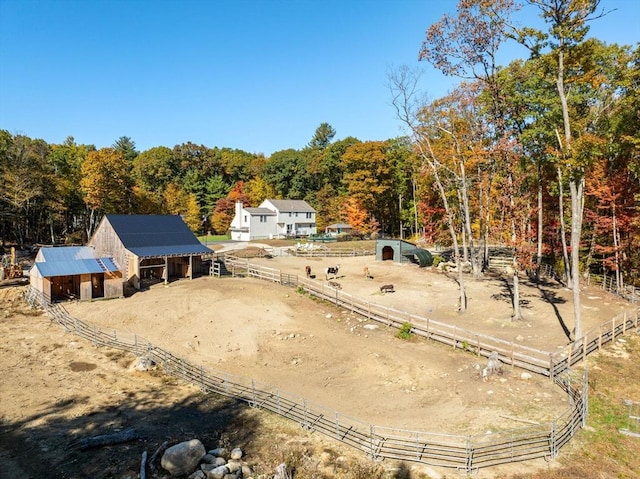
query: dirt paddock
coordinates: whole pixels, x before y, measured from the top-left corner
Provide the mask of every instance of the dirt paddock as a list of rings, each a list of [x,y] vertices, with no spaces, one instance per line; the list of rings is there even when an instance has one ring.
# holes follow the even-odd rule
[[[74,316],[103,327],[136,333],[153,343],[208,368],[250,378],[375,425],[464,434],[518,426],[504,416],[539,421],[551,420],[567,407],[566,398],[544,378],[520,380],[520,371],[506,368],[503,376],[484,383],[479,374],[487,360],[421,340],[407,342],[395,337],[395,329],[364,327],[375,324],[328,304],[305,297],[290,288],[254,279],[201,277],[194,280],[162,284],[123,300],[68,304],[68,311]],[[303,276],[307,265],[317,272],[317,281],[325,281],[323,268],[338,262],[341,266],[336,280],[345,292],[375,302],[538,348],[561,347],[568,342],[563,328],[573,328],[569,291],[547,284],[545,296],[554,298],[554,304],[547,303],[538,287],[523,287],[526,321],[513,323],[510,318],[511,310],[502,280],[468,281],[470,310],[463,315],[457,312],[457,290],[454,279],[410,265],[375,261],[370,257],[343,258],[336,261],[280,257],[249,261]],[[585,330],[621,312],[626,305],[605,294],[585,294],[584,313]],[[379,284],[395,284],[395,293],[380,294]],[[367,265],[373,279],[366,279],[362,272]]]
[[[157,285],[124,299],[64,304],[71,315],[103,328],[133,333],[192,362],[211,369],[253,379],[322,406],[374,425],[453,434],[476,434],[552,420],[568,408],[567,397],[546,378],[521,379],[519,370],[506,367],[503,374],[482,382],[480,372],[487,360],[420,339],[406,341],[395,337],[395,331],[299,293],[292,288],[250,278],[215,278],[207,276]],[[454,278],[418,266],[376,261],[371,256],[334,259],[309,259],[284,257],[250,259],[250,261],[304,277],[307,264],[319,282],[325,282],[324,267],[340,264],[336,279],[343,291],[374,302],[530,346],[551,351],[567,344],[566,330],[573,329],[571,292],[556,284],[522,284],[525,321],[512,322],[508,283],[499,278],[467,281],[469,310],[461,315],[457,310],[457,287]],[[71,337],[42,317],[22,316],[20,321],[2,319],[2,335],[17,338],[3,346],[1,367],[4,381],[0,396],[3,425],[31,427],[62,411],[52,405],[71,403],[63,412],[81,425],[83,416],[95,415],[102,396],[117,409],[120,402],[141,401],[150,395],[161,401],[185,401],[194,392],[185,386],[180,399],[171,399],[160,380],[145,373],[131,373],[121,359],[116,365],[104,365],[106,352],[96,351],[92,360],[82,360],[82,354],[95,349],[80,339]],[[584,331],[621,313],[629,305],[599,290],[584,289],[582,312]],[[56,371],[38,374],[41,357],[58,365]],[[393,283],[394,293],[381,294],[379,286]],[[366,265],[372,278],[363,276]]]

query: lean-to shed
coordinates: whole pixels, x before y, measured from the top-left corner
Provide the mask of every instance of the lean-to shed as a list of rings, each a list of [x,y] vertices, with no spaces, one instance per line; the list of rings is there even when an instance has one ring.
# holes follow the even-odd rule
[[[103,217],[89,243],[95,250],[98,255],[113,257],[123,273],[123,278],[136,288],[140,289],[142,280],[148,279],[152,281],[163,280],[167,281],[172,278],[193,278],[195,272],[201,272],[202,256],[213,252],[201,243],[179,215],[116,215],[108,214]]]
[[[29,273],[31,287],[40,292],[46,302],[51,303],[65,299],[74,299],[87,300],[99,298],[107,298],[122,297],[123,291],[122,276],[117,266],[111,257],[96,257],[92,248],[85,246],[64,246],[60,247],[42,247],[36,256],[34,264]]]

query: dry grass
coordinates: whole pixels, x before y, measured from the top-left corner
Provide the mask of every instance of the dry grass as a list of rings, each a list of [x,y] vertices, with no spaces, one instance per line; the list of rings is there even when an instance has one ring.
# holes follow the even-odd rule
[[[496,479],[635,479],[640,478],[640,439],[620,433],[620,429],[628,426],[628,408],[622,404],[624,400],[640,400],[640,336],[636,333],[627,336],[621,341],[588,359],[589,375],[589,414],[586,428],[578,434],[565,450],[561,451],[560,467],[531,474],[516,474],[509,476],[500,476]]]

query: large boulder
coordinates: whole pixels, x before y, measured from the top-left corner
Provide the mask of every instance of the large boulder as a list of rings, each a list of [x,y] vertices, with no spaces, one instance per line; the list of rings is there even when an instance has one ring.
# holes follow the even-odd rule
[[[161,466],[173,476],[180,476],[190,474],[195,471],[199,463],[205,455],[206,451],[202,443],[197,439],[183,442],[175,445],[167,449],[163,455],[161,461]]]

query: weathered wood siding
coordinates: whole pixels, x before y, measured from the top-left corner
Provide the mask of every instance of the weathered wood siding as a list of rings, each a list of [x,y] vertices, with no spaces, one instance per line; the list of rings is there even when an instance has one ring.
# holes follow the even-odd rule
[[[105,216],[100,223],[89,243],[95,250],[95,257],[112,257],[115,261],[117,265],[126,276],[125,279],[128,281],[131,277],[131,273],[129,265],[129,257],[130,253],[126,250],[110,224]]]

